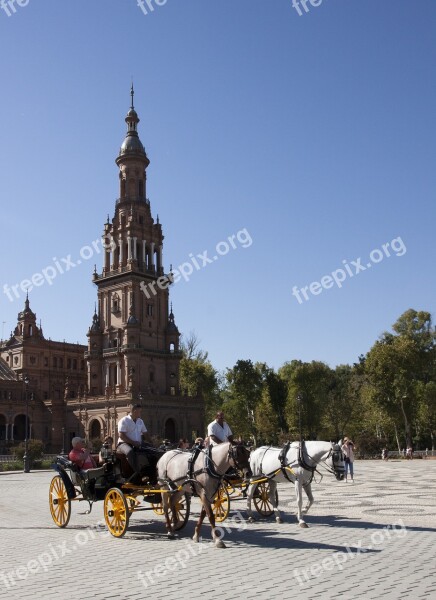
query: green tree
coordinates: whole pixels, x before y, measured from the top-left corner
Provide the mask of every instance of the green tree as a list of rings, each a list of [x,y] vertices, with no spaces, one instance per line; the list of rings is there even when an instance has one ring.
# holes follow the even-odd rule
[[[279,370],[280,377],[287,383],[288,395],[286,409],[286,419],[291,437],[299,437],[300,433],[299,428],[300,412],[301,410],[301,433],[305,439],[316,439],[321,429],[329,394],[334,385],[334,372],[324,363],[315,360],[310,363],[295,360],[282,366]],[[301,398],[300,402],[297,398]]]
[[[205,404],[205,416],[206,422],[211,421],[222,402],[221,391],[221,383],[222,379],[219,374],[214,368],[208,359],[208,353],[200,348],[200,343],[195,333],[191,332],[186,339],[182,339],[181,348],[183,356],[180,362],[180,385],[182,392],[190,396],[199,396],[203,397]]]
[[[238,360],[233,369],[228,369],[225,376],[227,384],[225,391],[225,402],[224,407],[226,415],[226,419],[230,422],[234,435],[240,435],[244,440],[252,436],[256,442],[257,437],[257,433],[255,421],[255,409],[261,397],[262,391],[262,377],[258,369],[256,369],[251,360]]]
[[[397,335],[386,333],[376,342],[367,355],[366,366],[366,373],[371,386],[374,399],[378,406],[390,416],[396,427],[400,427],[401,422],[407,446],[412,443],[412,424],[419,416],[419,407],[422,403],[423,390],[433,379],[435,371],[435,333],[431,320],[431,315],[425,311],[418,312],[410,308],[397,321],[393,326],[393,330]]]
[[[274,408],[272,403],[270,391],[267,385],[265,385],[262,391],[260,400],[256,406],[254,411],[255,425],[258,437],[257,444],[277,444],[280,430],[278,414]]]
[[[324,416],[323,423],[325,426],[327,437],[337,440],[343,437],[354,418],[357,412],[361,412],[361,389],[364,382],[363,364],[362,362],[353,366],[347,365],[340,365],[334,370],[327,401],[324,408]]]

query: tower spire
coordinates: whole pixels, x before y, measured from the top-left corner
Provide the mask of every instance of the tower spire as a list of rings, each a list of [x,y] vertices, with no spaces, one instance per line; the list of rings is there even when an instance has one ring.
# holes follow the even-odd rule
[[[131,93],[130,91],[131,97],[131,109],[134,110],[134,91],[133,82],[132,80],[131,89]]]

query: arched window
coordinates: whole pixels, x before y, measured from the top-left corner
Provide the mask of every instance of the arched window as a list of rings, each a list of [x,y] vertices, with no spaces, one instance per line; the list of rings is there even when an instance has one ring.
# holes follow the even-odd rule
[[[30,336],[34,335],[33,334],[33,326],[30,324],[28,329],[29,335]]]
[[[25,437],[25,430],[26,416],[21,414],[15,417],[14,422],[13,428],[14,430],[14,436],[13,436],[15,441],[24,441]]]
[[[91,423],[90,425],[89,434],[90,439],[94,439],[101,438],[101,426],[100,422],[96,419],[94,419]]]
[[[6,425],[7,423],[6,418],[5,416],[0,414],[0,440],[5,440],[6,438]]]
[[[174,353],[175,349],[175,346],[173,342],[171,343],[170,344],[170,348],[169,346],[170,353]]]

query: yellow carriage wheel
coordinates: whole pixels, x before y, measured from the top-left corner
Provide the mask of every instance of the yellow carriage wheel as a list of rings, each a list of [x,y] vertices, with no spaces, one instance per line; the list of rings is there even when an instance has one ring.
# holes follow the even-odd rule
[[[186,493],[176,502],[175,508],[176,522],[174,528],[177,531],[182,529],[187,523],[189,518],[190,512],[190,495]],[[171,509],[169,513],[171,521],[173,518],[173,514]]]
[[[152,506],[153,512],[157,515],[162,516],[164,513],[162,502],[158,503],[151,503],[151,508]]]
[[[221,484],[214,499],[214,501],[211,506],[213,512],[215,516],[215,521],[219,523],[223,522],[228,517],[230,510],[230,497],[227,489],[225,485]]]
[[[71,502],[68,496],[66,488],[61,476],[57,475],[51,480],[49,491],[49,503],[51,515],[55,524],[62,529],[67,526],[71,515]]]
[[[266,517],[271,516],[274,512],[273,506],[270,500],[270,483],[268,482],[257,483],[253,495],[253,499],[254,505],[258,513],[262,516]],[[278,495],[276,489],[275,495],[277,505],[278,503]]]
[[[129,506],[125,497],[119,488],[110,488],[106,494],[104,501],[104,513],[105,521],[110,532],[115,537],[122,537],[126,533],[129,521],[130,511]]]

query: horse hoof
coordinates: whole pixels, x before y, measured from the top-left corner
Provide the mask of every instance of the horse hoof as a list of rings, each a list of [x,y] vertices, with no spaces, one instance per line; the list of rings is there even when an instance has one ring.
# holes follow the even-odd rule
[[[224,542],[220,539],[216,541],[215,544],[217,548],[226,548],[226,546]]]
[[[168,539],[175,539],[176,536],[175,535],[173,532],[167,532],[167,535]]]
[[[255,522],[253,516],[252,518],[251,516],[247,519],[249,523],[253,523]]]
[[[302,528],[307,528],[310,527],[306,524],[308,523],[303,522],[299,522],[299,526]]]
[[[194,535],[193,538],[192,538],[195,543],[199,543],[199,539],[198,535]]]
[[[283,523],[283,519],[280,517],[276,517],[276,522],[279,523]]]

